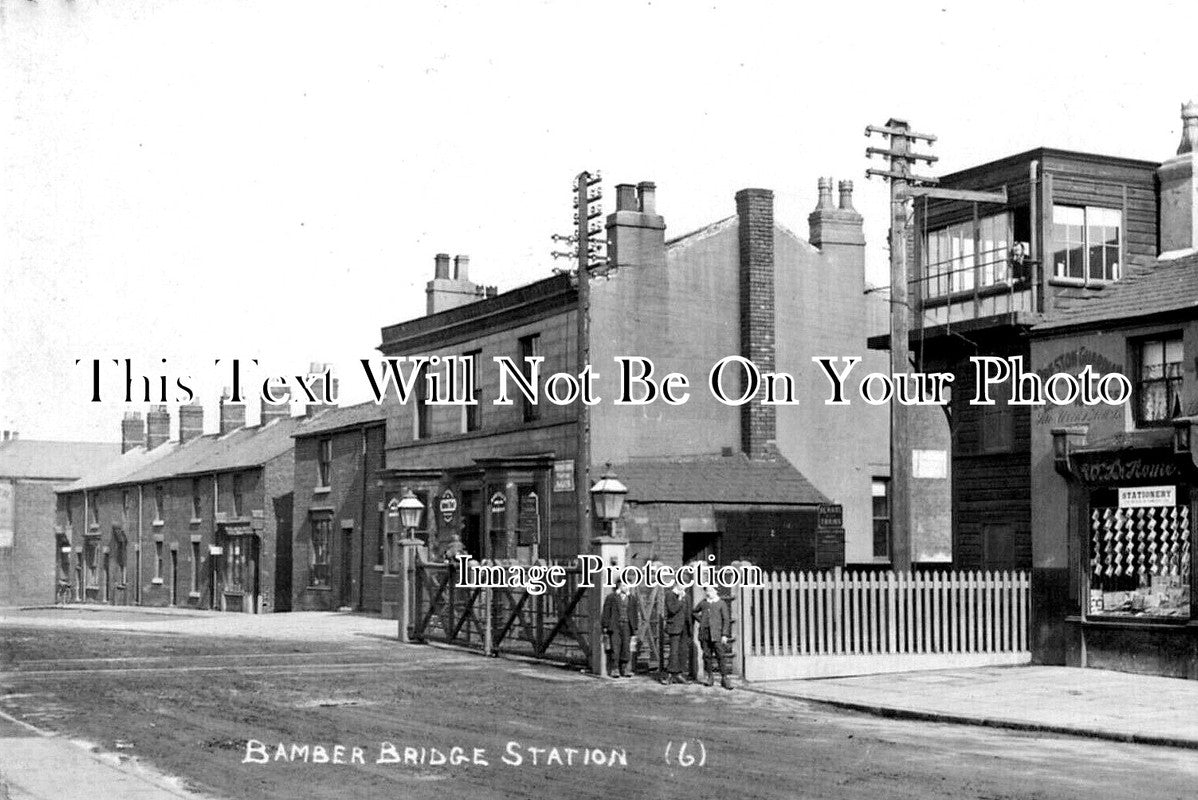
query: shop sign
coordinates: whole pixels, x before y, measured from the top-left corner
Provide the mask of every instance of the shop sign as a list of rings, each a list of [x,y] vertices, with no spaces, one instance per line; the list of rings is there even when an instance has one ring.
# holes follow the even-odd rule
[[[839,504],[821,504],[818,509],[817,524],[819,528],[839,528],[843,527],[843,507]]]
[[[1148,486],[1131,488],[1119,487],[1118,492],[1118,504],[1120,508],[1172,507],[1176,505],[1176,486]]]
[[[506,510],[506,498],[503,492],[496,491],[491,497],[489,501],[489,507],[492,514],[503,514]]]
[[[1095,458],[1078,464],[1077,470],[1080,478],[1086,483],[1108,485],[1126,482],[1175,478],[1178,474],[1178,468],[1171,455],[1162,454],[1155,456],[1132,457],[1121,455],[1113,455]]]
[[[388,502],[386,508],[386,531],[389,533],[398,533],[401,527],[400,522],[400,501],[398,497],[392,497]]]
[[[518,526],[520,533],[520,544],[525,545],[540,543],[540,525],[539,498],[536,492],[529,492],[520,499],[519,517]]]
[[[450,524],[458,508],[458,501],[452,490],[447,488],[442,494],[438,503],[438,509],[445,524]]]
[[[574,460],[558,460],[554,462],[553,469],[553,491],[558,492],[572,492],[575,490],[574,477]]]

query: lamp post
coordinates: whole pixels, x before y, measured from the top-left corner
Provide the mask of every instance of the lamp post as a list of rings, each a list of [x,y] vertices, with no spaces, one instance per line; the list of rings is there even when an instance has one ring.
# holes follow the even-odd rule
[[[591,496],[596,516],[610,526],[610,537],[616,538],[615,523],[621,513],[625,498],[628,492],[627,487],[615,477],[610,462],[606,464],[604,475],[590,489]]]
[[[400,588],[398,622],[399,627],[398,634],[399,640],[405,642],[409,641],[408,627],[411,620],[414,583],[411,579],[413,566],[412,555],[420,541],[415,539],[414,530],[419,526],[424,509],[424,505],[408,487],[398,504],[400,521],[405,531],[405,538],[401,543],[402,557],[400,567],[401,571],[399,584]]]

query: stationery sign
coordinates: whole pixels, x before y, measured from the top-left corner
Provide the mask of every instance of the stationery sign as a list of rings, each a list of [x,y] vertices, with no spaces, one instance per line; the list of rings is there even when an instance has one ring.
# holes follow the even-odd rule
[[[1147,487],[1118,488],[1118,504],[1120,508],[1171,507],[1176,505],[1176,486],[1145,486]]]
[[[575,488],[574,479],[574,460],[559,460],[555,461],[553,466],[554,492],[573,492]]]

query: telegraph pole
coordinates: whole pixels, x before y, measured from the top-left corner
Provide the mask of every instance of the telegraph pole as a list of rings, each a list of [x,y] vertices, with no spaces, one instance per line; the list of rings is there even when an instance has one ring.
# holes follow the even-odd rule
[[[555,242],[563,242],[574,245],[571,250],[553,252],[553,258],[571,258],[577,262],[574,273],[578,294],[577,325],[577,370],[580,375],[590,362],[590,277],[592,267],[604,265],[603,224],[597,220],[602,215],[600,174],[583,171],[577,175],[574,184],[574,212],[575,232],[569,236],[556,235],[552,237]],[[576,481],[575,490],[577,506],[577,553],[590,552],[592,533],[591,509],[590,502],[591,472],[590,408],[579,398],[576,421]]]
[[[909,338],[912,306],[908,301],[908,251],[909,233],[907,204],[912,184],[937,182],[931,178],[921,178],[912,174],[911,165],[916,161],[934,162],[937,157],[912,153],[912,144],[917,141],[934,142],[935,136],[912,132],[906,121],[892,118],[883,126],[866,127],[866,137],[876,133],[888,138],[889,148],[867,147],[867,157],[882,156],[889,160],[889,170],[867,169],[867,178],[878,176],[890,181],[890,367],[892,374],[906,374],[910,367]],[[892,400],[890,407],[890,466],[891,514],[890,555],[892,569],[899,572],[911,570],[911,481],[910,408]]]

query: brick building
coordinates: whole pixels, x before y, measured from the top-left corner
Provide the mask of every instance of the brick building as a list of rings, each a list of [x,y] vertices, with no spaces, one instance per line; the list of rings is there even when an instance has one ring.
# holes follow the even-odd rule
[[[59,534],[73,555],[71,579],[75,600],[158,606],[177,606],[257,613],[289,609],[291,597],[290,572],[294,459],[292,434],[301,420],[290,416],[288,406],[265,408],[261,425],[245,427],[245,406],[221,400],[218,432],[203,435],[203,409],[197,404],[179,408],[179,440],[169,441],[171,422],[166,406],[152,406],[143,425],[139,412],[127,414],[122,426],[123,454],[117,462],[60,490],[58,497]]]
[[[1132,397],[1123,406],[1073,404],[1032,409],[1030,423],[1031,512],[1034,566],[1033,581],[1032,648],[1036,662],[1105,668],[1198,679],[1198,618],[1194,613],[1193,519],[1198,507],[1198,444],[1193,427],[1198,418],[1198,217],[1198,183],[1195,179],[1198,138],[1198,104],[1183,108],[1183,137],[1177,155],[1158,166],[1161,257],[1139,262],[1120,280],[1031,329],[1031,366],[1042,378],[1059,372],[1077,376],[1086,366],[1098,373],[1123,373],[1132,383]]]
[[[55,549],[60,546],[53,533],[55,517],[55,491],[87,472],[116,460],[120,454],[119,445],[87,442],[62,442],[19,439],[16,432],[4,431],[0,446],[0,606],[51,603],[55,601]]]
[[[361,405],[326,410],[303,422],[295,429],[295,490],[292,561],[292,608],[296,610],[330,610],[344,607],[374,612],[383,610],[383,574],[394,573],[396,543],[383,538],[384,500],[381,477],[384,469],[385,413],[381,406],[370,402]]]
[[[873,488],[888,476],[885,409],[854,408],[850,413],[823,405],[828,386],[809,360],[814,355],[867,355],[867,370],[883,368],[884,358],[865,352],[864,240],[849,181],[842,183],[837,204],[829,180],[820,182],[817,206],[809,219],[811,241],[803,241],[773,219],[773,192],[752,188],[736,194],[735,215],[667,242],[653,184],[618,185],[616,211],[608,217],[609,278],[590,287],[590,353],[600,399],[589,411],[592,481],[609,461],[631,492],[619,529],[631,540],[633,558],[655,557],[674,563],[706,551],[725,561],[768,550],[776,566],[789,568],[887,560],[876,556]],[[438,255],[427,316],[383,329],[380,349],[386,356],[475,356],[474,393],[482,401],[474,407],[387,402],[385,502],[410,488],[426,500],[427,536],[435,551],[459,543],[477,557],[570,558],[588,538],[577,533],[579,495],[588,492],[577,464],[576,404],[527,403],[508,386],[511,405],[495,405],[502,377],[494,357],[540,357],[539,377],[577,372],[578,291],[567,276],[556,276],[499,294],[470,282],[467,261]],[[798,405],[773,407],[756,402],[737,407],[721,404],[705,389],[709,371],[724,356],[744,356],[763,369],[793,373]],[[615,406],[618,355],[651,358],[657,379],[674,371],[690,377],[690,399],[682,405]],[[823,531],[822,562],[815,559],[817,509],[829,501],[843,506],[844,530]],[[781,546],[755,551],[741,534],[749,529],[777,539]],[[443,363],[433,368],[444,383],[448,376]],[[735,385],[741,377],[733,371],[725,385]],[[669,468],[669,481],[652,477]]]

